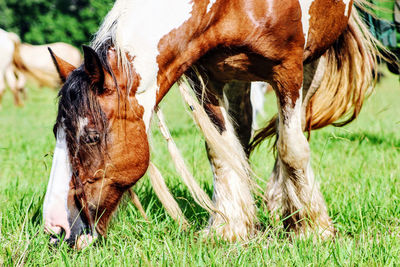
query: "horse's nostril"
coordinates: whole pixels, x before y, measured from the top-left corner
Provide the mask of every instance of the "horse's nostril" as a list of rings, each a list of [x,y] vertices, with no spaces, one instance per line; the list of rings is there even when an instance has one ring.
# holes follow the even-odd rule
[[[89,130],[86,135],[84,140],[86,144],[94,144],[99,142],[100,140],[100,135],[97,131]]]
[[[100,138],[99,134],[95,134],[93,137],[93,139],[96,143],[97,142],[101,139]]]
[[[60,242],[59,238],[51,236],[49,240],[49,243],[54,246],[58,246],[59,242]]]
[[[65,231],[62,227],[58,227],[59,229],[60,230],[56,233],[52,232],[49,238],[49,240],[50,244],[55,246],[59,245],[62,240],[64,239],[65,235]]]
[[[49,225],[45,225],[45,227],[44,231],[52,236],[60,235],[64,230],[63,228],[59,226]]]

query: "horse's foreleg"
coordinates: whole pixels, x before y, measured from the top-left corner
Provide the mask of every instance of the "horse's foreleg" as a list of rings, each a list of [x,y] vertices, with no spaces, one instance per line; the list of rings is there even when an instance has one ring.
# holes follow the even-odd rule
[[[227,100],[228,112],[234,128],[236,136],[238,137],[241,144],[243,148],[247,148],[251,139],[253,122],[255,118],[253,115],[253,109],[250,97],[251,91],[251,83],[247,82],[242,82],[234,81],[236,82],[231,82],[224,87],[224,94]]]
[[[2,106],[2,101],[3,95],[5,91],[6,86],[5,83],[4,78],[4,74],[0,69],[0,110]]]
[[[244,177],[240,174],[236,172],[232,166],[242,168],[240,162],[230,162],[230,159],[218,152],[215,146],[215,142],[207,140],[207,150],[214,177],[214,185],[213,200],[216,208],[219,212],[211,215],[209,222],[209,231],[216,234],[229,241],[242,240],[246,240],[254,232],[255,218],[255,209],[254,200],[251,193],[249,181],[250,177]],[[242,133],[241,141],[237,136],[228,116],[228,110],[225,106],[223,95],[206,94],[203,103],[204,108],[225,142],[228,142],[233,153],[240,155],[245,161],[247,158],[241,142],[247,143],[250,137],[251,127],[251,120],[246,120],[242,121],[242,125],[248,125],[248,132],[238,131]],[[240,86],[236,84],[223,85],[210,82],[207,86],[214,87],[219,86],[212,91],[221,92],[224,88],[229,91],[234,86]],[[242,173],[247,173],[247,170],[243,167]],[[249,115],[251,119],[251,108]],[[235,130],[242,130],[240,127]],[[244,89],[242,84],[240,89]],[[198,92],[199,96],[203,95]]]
[[[14,72],[17,76],[16,89],[17,87],[18,92],[22,97],[25,101],[27,99],[26,86],[25,88],[26,82],[26,76],[20,71],[16,68],[14,68]]]
[[[278,156],[275,171],[277,172],[275,176],[277,185],[281,184],[282,189],[281,196],[282,212],[283,218],[288,218],[283,222],[286,227],[294,229],[299,233],[305,233],[308,228],[317,229],[320,234],[324,236],[329,236],[334,234],[334,229],[330,218],[328,215],[325,203],[313,174],[310,163],[310,150],[308,142],[303,134],[302,119],[302,66],[300,62],[289,62],[277,71],[278,75],[274,85],[278,100],[279,116],[278,128],[279,132],[277,143]]]

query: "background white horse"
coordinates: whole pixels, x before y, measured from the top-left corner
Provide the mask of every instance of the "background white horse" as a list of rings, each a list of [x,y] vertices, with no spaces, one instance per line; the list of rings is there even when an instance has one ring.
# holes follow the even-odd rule
[[[250,95],[250,99],[252,107],[252,125],[253,131],[258,129],[259,128],[257,122],[257,116],[260,115],[263,117],[265,116],[264,108],[265,100],[265,94],[267,90],[268,84],[264,82],[252,82],[251,85]]]
[[[82,58],[79,49],[67,43],[59,42],[55,43],[40,45],[32,45],[24,43],[18,46],[14,54],[14,63],[18,69],[24,73],[28,78],[36,83],[41,87],[57,88],[61,82],[59,76],[48,51],[48,47],[49,47],[64,59],[69,61],[72,65],[77,66],[81,64]]]
[[[0,108],[1,106],[1,101],[7,85],[14,94],[14,101],[15,105],[22,106],[22,101],[20,97],[21,93],[25,95],[24,84],[25,86],[25,79],[24,75],[14,68],[13,63],[13,56],[16,48],[20,43],[20,39],[16,34],[7,32],[1,29],[0,30]]]

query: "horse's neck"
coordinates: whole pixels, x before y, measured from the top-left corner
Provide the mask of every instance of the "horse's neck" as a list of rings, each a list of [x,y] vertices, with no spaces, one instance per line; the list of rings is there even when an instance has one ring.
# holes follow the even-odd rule
[[[154,86],[159,69],[157,58],[160,53],[158,46],[162,38],[173,30],[179,28],[184,22],[190,18],[192,9],[192,5],[190,0],[174,0],[170,1],[158,0],[131,1],[119,0],[126,5],[120,7],[125,9],[122,13],[116,35],[118,44],[123,50],[128,52],[134,58],[133,63],[135,70],[141,76],[141,81],[137,92],[141,93],[149,89]],[[168,11],[173,10],[173,12]]]
[[[189,0],[174,0],[168,1],[162,0],[130,1],[120,0],[116,5],[121,11],[116,32],[116,41],[118,46],[124,51],[128,52],[133,59],[133,66],[134,70],[140,77],[140,82],[136,90],[136,97],[140,105],[144,107],[144,114],[143,119],[148,129],[152,111],[176,80],[184,71],[178,66],[183,63],[176,63],[177,53],[177,49],[184,51],[185,47],[177,47],[183,43],[186,43],[190,36],[182,35],[177,36],[176,32],[181,32],[182,27],[188,27],[184,24],[192,17],[193,7],[193,1]],[[172,38],[169,36],[175,33]]]

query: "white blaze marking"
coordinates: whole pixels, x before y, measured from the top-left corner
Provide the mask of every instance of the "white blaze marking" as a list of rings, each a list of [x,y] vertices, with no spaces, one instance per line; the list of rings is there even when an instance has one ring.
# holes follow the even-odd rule
[[[69,155],[67,147],[65,133],[61,126],[57,131],[57,139],[53,157],[51,172],[43,206],[43,216],[45,223],[45,227],[50,230],[57,226],[62,227],[66,230],[66,235],[69,236],[69,229],[67,211],[67,200],[70,182],[72,174],[72,169],[69,160]]]
[[[301,6],[302,16],[302,22],[303,32],[305,39],[305,47],[307,43],[308,34],[309,30],[309,24],[310,16],[309,11],[311,6],[314,1],[315,0],[299,0],[300,6]]]
[[[159,55],[158,46],[160,40],[167,34],[180,26],[191,17],[191,12],[194,3],[190,0],[155,0],[151,1],[145,0],[130,1],[126,0],[122,0],[118,3],[121,9],[121,13],[116,34],[117,43],[123,51],[127,51],[134,59],[133,65],[137,73],[141,76],[140,85],[136,93],[136,97],[140,105],[144,106],[144,112],[143,119],[148,130],[151,117],[156,101],[156,94],[159,89],[157,85],[157,75],[159,68],[157,61],[157,56]]]
[[[78,135],[79,137],[83,134],[85,126],[88,124],[88,120],[85,116],[85,118],[79,117],[78,122]]]
[[[211,10],[211,8],[216,1],[217,0],[210,0],[208,5],[207,8],[206,14],[207,13]]]

